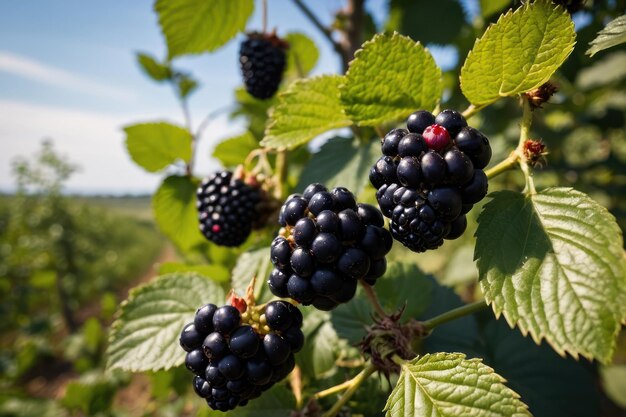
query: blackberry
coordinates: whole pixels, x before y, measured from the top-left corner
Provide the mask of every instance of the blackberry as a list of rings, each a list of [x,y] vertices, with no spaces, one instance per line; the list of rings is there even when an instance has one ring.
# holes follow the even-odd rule
[[[283,73],[286,65],[286,50],[289,45],[274,34],[251,33],[246,40],[241,43],[239,52],[240,56],[239,59],[244,82],[247,92],[259,99],[267,99],[273,96],[276,92],[282,80]]]
[[[391,235],[411,250],[418,252],[439,248],[445,239],[456,239],[462,235],[467,225],[466,213],[487,194],[488,181],[484,171],[492,155],[488,139],[476,129],[469,127],[461,114],[452,110],[445,110],[435,116],[429,112],[421,110],[414,113],[407,120],[407,129],[393,129],[382,140],[382,156],[370,170],[370,181],[377,190],[376,197],[383,215],[391,219],[390,226]],[[384,267],[381,263],[372,263],[368,274],[372,282]],[[340,259],[340,269],[352,264],[350,257]],[[374,251],[375,245],[368,245]]]
[[[249,399],[255,398],[292,372],[295,365],[294,353],[298,352],[304,344],[304,336],[301,329],[303,318],[297,307],[285,301],[274,301],[258,307],[242,303],[242,313],[230,304],[218,308],[215,304],[208,304],[198,309],[193,322],[184,326],[180,338],[181,347],[187,352],[185,362],[186,367],[195,374],[192,385],[197,395],[205,399],[210,407],[215,410],[225,411],[246,405]]]
[[[207,239],[221,246],[239,246],[247,239],[253,228],[261,227],[267,219],[269,212],[265,192],[252,180],[252,184],[244,183],[243,174],[234,174],[229,171],[220,171],[203,181],[197,191],[197,207],[199,214],[200,230]]]
[[[354,296],[358,280],[362,279],[373,285],[386,269],[384,258],[391,248],[393,238],[384,227],[383,217],[379,210],[370,205],[357,203],[352,193],[341,186],[330,190],[320,184],[315,183],[308,186],[301,195],[295,194],[289,197],[282,206],[279,222],[283,227],[271,246],[271,258],[274,268],[268,281],[272,293],[280,297],[289,297],[305,305],[311,305],[322,310],[331,310],[341,303],[347,302]],[[390,158],[378,164],[383,172],[383,182],[397,179],[394,161]],[[397,136],[396,143],[386,151],[396,153],[400,139],[409,133],[405,130],[397,130],[389,135]],[[293,347],[300,345],[299,339],[289,337]],[[273,319],[273,312],[267,314],[268,325]],[[384,178],[388,173],[390,178]]]

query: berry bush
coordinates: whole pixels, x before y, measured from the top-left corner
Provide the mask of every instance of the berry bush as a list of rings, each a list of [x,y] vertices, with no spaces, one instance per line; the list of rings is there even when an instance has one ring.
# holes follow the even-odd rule
[[[157,0],[155,6],[169,52],[166,62],[139,53],[140,67],[155,81],[172,84],[186,116],[186,126],[157,122],[127,126],[125,139],[132,160],[150,172],[168,171],[153,199],[156,222],[186,260],[169,273],[132,291],[120,308],[108,344],[108,368],[135,372],[170,371],[184,365],[192,372],[184,389],[204,399],[191,405],[203,416],[226,411],[233,416],[510,416],[592,417],[614,413],[620,400],[614,389],[614,354],[623,350],[618,337],[626,318],[626,264],[620,214],[620,164],[605,165],[604,183],[583,180],[589,157],[602,161],[594,144],[563,136],[572,125],[595,132],[593,117],[579,117],[586,96],[572,88],[573,66],[580,66],[593,33],[575,29],[571,13],[617,15],[619,4],[534,0],[511,6],[507,1],[480,2],[481,12],[470,25],[457,0],[438,1],[425,8],[420,2],[390,1],[387,26],[381,27],[364,1],[350,0],[328,28],[303,0],[292,2],[332,46],[340,60],[342,73],[310,76],[320,51],[305,34],[267,30],[268,2],[257,1],[263,16],[262,29],[249,23],[254,0],[206,1],[200,9],[193,0]],[[177,68],[179,56],[213,51],[237,36],[242,83],[232,114],[246,126],[244,134],[222,141],[212,153],[224,168],[202,179],[195,166],[197,144],[213,118],[209,116],[195,130],[189,121],[188,96],[199,86],[191,74]],[[425,44],[453,44],[460,57],[458,65],[442,71]],[[601,53],[618,42],[609,35],[619,23],[613,23],[591,43],[589,54]],[[184,16],[198,20],[201,13],[207,26],[191,32]],[[605,133],[623,139],[624,112],[612,125],[622,129]],[[609,88],[593,105],[617,102]],[[306,146],[315,138],[321,147]]]

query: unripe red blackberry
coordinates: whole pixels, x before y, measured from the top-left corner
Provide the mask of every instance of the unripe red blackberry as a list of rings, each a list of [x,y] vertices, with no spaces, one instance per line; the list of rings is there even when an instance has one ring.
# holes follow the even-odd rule
[[[439,247],[445,239],[455,239],[461,236],[467,225],[465,214],[487,194],[487,178],[482,169],[488,164],[491,157],[491,150],[488,139],[477,130],[469,127],[461,114],[452,110],[444,110],[435,117],[429,112],[422,110],[412,114],[407,121],[408,131],[404,129],[393,129],[382,140],[382,156],[370,171],[370,181],[377,190],[376,196],[382,213],[391,219],[390,228],[393,237],[413,251],[420,252]]]
[[[280,85],[286,64],[286,51],[288,44],[274,34],[251,33],[246,40],[241,43],[239,60],[246,90],[253,96],[260,99],[268,99],[274,95]]]
[[[375,207],[365,204],[358,204],[350,191],[340,186],[330,190],[320,184],[310,184],[301,195],[295,194],[289,197],[281,210],[279,222],[283,227],[279,236],[271,244],[271,260],[275,268],[268,281],[271,292],[280,297],[289,297],[305,305],[311,304],[320,310],[331,310],[341,303],[347,302],[354,296],[359,279],[373,285],[386,269],[385,255],[391,250],[392,238],[389,232],[383,228],[383,217]]]

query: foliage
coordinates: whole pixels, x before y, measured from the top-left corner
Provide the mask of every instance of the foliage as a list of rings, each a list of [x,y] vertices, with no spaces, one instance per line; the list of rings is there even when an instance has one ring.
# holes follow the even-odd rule
[[[290,43],[285,79],[276,97],[266,101],[255,100],[242,89],[235,90],[233,117],[240,120],[246,129],[217,145],[212,155],[228,168],[240,166],[266,180],[267,191],[280,200],[314,182],[351,188],[363,202],[375,202],[367,173],[379,154],[379,138],[414,111],[456,108],[488,135],[494,151],[493,164],[485,171],[491,180],[489,200],[468,212],[469,226],[464,237],[426,254],[414,254],[396,244],[388,257],[388,270],[373,288],[364,285],[351,301],[328,313],[303,306],[306,345],[296,356],[297,367],[288,380],[232,415],[289,415],[294,410],[331,417],[342,411],[365,415],[506,416],[594,417],[607,414],[598,383],[600,362],[608,395],[618,404],[623,400],[614,376],[624,374],[613,362],[626,312],[626,261],[622,231],[626,225],[626,94],[626,73],[623,52],[606,48],[623,41],[619,5],[606,1],[593,2],[584,13],[590,21],[576,28],[567,9],[547,0],[528,1],[509,9],[509,1],[482,1],[473,22],[458,0],[434,2],[389,1],[387,15],[375,20],[358,0],[336,13],[332,27],[325,27],[303,1],[293,1],[313,21],[339,56],[345,73],[309,76],[321,53],[313,40],[301,32],[283,35]],[[198,86],[192,75],[174,67],[180,56],[215,51],[245,29],[256,2],[215,0],[198,5],[190,0],[156,0],[155,8],[167,47],[168,60],[161,62],[144,52],[136,56],[141,69],[155,82],[172,84],[186,121],[184,127],[156,121],[127,126],[126,142],[131,158],[147,171],[164,174],[152,200],[153,213],[160,230],[174,243],[182,261],[161,266],[161,277],[133,290],[120,308],[109,335],[107,369],[150,374],[155,398],[178,395],[168,406],[180,413],[196,409],[200,415],[217,415],[191,395],[179,369],[185,357],[177,342],[178,333],[203,303],[222,303],[230,289],[243,296],[252,277],[257,278],[253,291],[259,303],[272,298],[265,283],[270,270],[269,245],[279,226],[271,221],[238,249],[226,249],[206,242],[197,229],[195,151],[207,125],[191,126],[187,98]],[[72,392],[84,392],[85,402],[66,400],[65,407],[87,413],[109,409],[112,382],[97,378],[72,384]],[[443,71],[431,54],[437,43],[455,51],[459,58]],[[97,345],[103,334],[92,325],[83,328],[84,349]],[[542,140],[549,152],[530,156],[524,145],[528,139]],[[560,86],[559,94],[536,103],[547,81]],[[46,263],[32,281],[42,285],[52,281]],[[22,350],[21,363],[27,363],[40,345],[33,342]],[[390,344],[385,330],[408,339],[406,345]],[[380,358],[361,354],[377,342]],[[597,60],[584,55],[588,44],[601,32],[588,54],[600,54]],[[100,389],[103,403],[87,401]]]

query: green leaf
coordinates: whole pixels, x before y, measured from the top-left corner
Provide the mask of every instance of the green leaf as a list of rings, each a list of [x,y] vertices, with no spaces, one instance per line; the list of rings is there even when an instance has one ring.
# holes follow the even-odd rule
[[[496,13],[501,11],[503,8],[512,4],[511,0],[480,0],[480,4],[481,14],[483,18],[487,18]]]
[[[442,91],[442,75],[429,51],[419,43],[397,33],[375,35],[371,40],[364,43],[362,49],[357,51],[346,75],[345,83],[341,88],[341,99],[348,117],[360,125],[374,126],[405,118],[417,109],[432,110],[438,104]]]
[[[606,392],[610,399],[621,407],[626,409],[626,366],[622,365],[615,365],[602,368],[601,371],[603,386],[605,388]]]
[[[303,33],[293,32],[286,35],[285,39],[289,44],[289,48],[287,52],[287,67],[285,71],[285,76],[292,78],[301,78],[306,77],[315,66],[319,58],[319,51],[314,41],[304,34]]]
[[[497,316],[503,313],[510,325],[517,325],[524,335],[529,333],[537,344],[544,338],[558,353],[597,359],[605,363],[609,361],[615,346],[615,338],[625,315],[626,283],[622,234],[613,216],[604,208],[584,194],[569,188],[551,188],[531,196],[509,191],[496,192],[480,214],[475,254],[478,264],[481,286],[487,302],[492,306]]]
[[[291,391],[284,385],[276,385],[256,399],[244,407],[238,407],[234,410],[228,412],[228,416],[233,417],[289,417],[296,408],[296,403],[295,398]],[[221,413],[218,415],[225,415]]]
[[[196,208],[196,196],[197,182],[185,176],[171,176],[165,179],[154,195],[152,203],[156,221],[161,231],[177,245],[181,250],[186,251],[197,245],[206,242],[199,230],[198,215]]]
[[[348,188],[357,196],[369,182],[369,171],[380,155],[380,145],[375,140],[363,145],[349,138],[337,137],[331,139],[322,146],[303,169],[296,189],[303,190],[309,183],[320,182],[330,188],[340,186]]]
[[[395,312],[404,307],[403,322],[419,316],[430,306],[433,285],[436,285],[435,281],[428,277],[415,265],[407,263],[394,262],[389,264],[388,268],[384,276],[376,282],[375,290],[382,306],[387,312]],[[338,306],[331,314],[331,321],[338,335],[352,344],[359,342],[365,334],[365,328],[372,324],[372,316],[374,312],[369,301],[361,291],[355,298],[348,303]]]
[[[352,123],[346,117],[339,101],[339,84],[343,81],[343,77],[338,75],[325,75],[302,80],[298,80],[291,84],[285,92],[279,94],[278,102],[271,114],[261,145],[272,148],[285,148],[290,149],[307,142],[326,131],[348,126]]]
[[[270,256],[270,247],[263,247],[265,248],[256,249],[242,254],[238,257],[237,262],[232,272],[232,279],[231,284],[233,289],[240,295],[246,295],[246,290],[252,279],[256,276],[255,297],[258,303],[269,301],[273,296],[267,286],[267,280],[273,267]]]
[[[154,7],[158,15],[160,25],[168,47],[168,54],[170,59],[185,54],[195,54],[214,50],[224,45],[239,32],[244,30],[247,22],[252,13],[254,6],[254,0],[215,0],[199,2],[195,0],[157,0]]]
[[[590,43],[590,47],[585,53],[592,56],[601,51],[606,49],[626,42],[626,15],[622,15],[607,24],[606,27],[599,32],[597,37]]]
[[[159,274],[162,275],[173,273],[194,272],[209,278],[218,283],[224,283],[230,281],[230,275],[229,271],[219,264],[199,265],[192,265],[175,262],[167,262],[159,265]]]
[[[466,98],[473,104],[479,106],[487,105],[502,97],[513,96],[536,88],[548,81],[554,72],[558,69],[573,50],[575,38],[574,24],[565,10],[545,0],[538,0],[526,4],[515,11],[510,11],[499,18],[497,23],[490,26],[482,37],[476,41],[461,70],[461,88]]]
[[[335,364],[340,345],[338,336],[330,322],[330,313],[317,310],[310,310],[302,312],[305,314],[302,330],[304,334],[306,342],[303,348],[296,356],[296,360],[305,375],[312,377],[321,377],[336,370]]]
[[[545,343],[537,347],[530,338],[525,338],[515,329],[511,329],[503,319],[497,320],[491,318],[484,327],[484,350],[486,354],[484,361],[508,381],[507,385],[521,396],[534,417],[599,417],[600,405],[599,407],[600,395],[596,381],[597,376],[593,366],[587,361],[577,361],[570,357],[562,358]]]
[[[185,355],[178,342],[179,335],[185,324],[192,321],[197,308],[204,304],[211,302],[219,304],[223,303],[225,296],[223,289],[212,281],[194,273],[178,273],[161,276],[149,283],[131,290],[128,299],[122,303],[118,319],[113,323],[109,342],[107,368],[112,370],[118,368],[133,372],[165,370],[180,365],[184,362]]]
[[[252,133],[247,131],[241,135],[226,139],[218,144],[215,148],[212,155],[216,159],[220,160],[225,167],[233,167],[243,163],[248,154],[253,150],[259,147],[258,142]]]
[[[199,83],[188,74],[178,73],[176,76],[176,84],[178,91],[179,96],[184,99],[191,93],[195,91],[198,87]]]
[[[438,353],[424,355],[404,364],[398,381],[387,402],[385,409],[387,417],[413,417],[419,415],[434,417],[455,417],[459,416],[470,417],[514,417],[531,416],[525,404],[520,401],[518,395],[504,385],[504,379],[478,359],[465,360],[465,355],[456,353]]]
[[[150,172],[155,172],[164,168],[178,160],[189,161],[191,157],[191,148],[192,138],[190,133],[185,129],[165,122],[155,123],[135,124],[124,128],[126,135],[126,144],[128,151],[134,162]]]
[[[70,381],[65,390],[65,394],[61,402],[63,406],[71,410],[76,411],[80,410],[82,415],[96,415],[101,413],[105,413],[110,410],[117,390],[124,382],[114,374],[108,374],[104,375],[98,372],[92,372],[82,376],[78,379]]]
[[[143,53],[137,53],[136,55],[137,61],[140,65],[145,74],[152,78],[153,80],[158,82],[167,80],[167,79],[171,78],[172,74],[171,68],[167,65],[159,62],[153,57],[147,54]]]
[[[385,26],[387,31],[397,31],[419,41],[423,44],[445,44],[453,42],[463,29],[465,22],[464,13],[459,1],[455,0],[421,1],[409,0],[391,0],[389,6],[389,18]],[[445,24],[441,24],[441,20],[434,18],[428,19],[423,16],[445,16]]]

